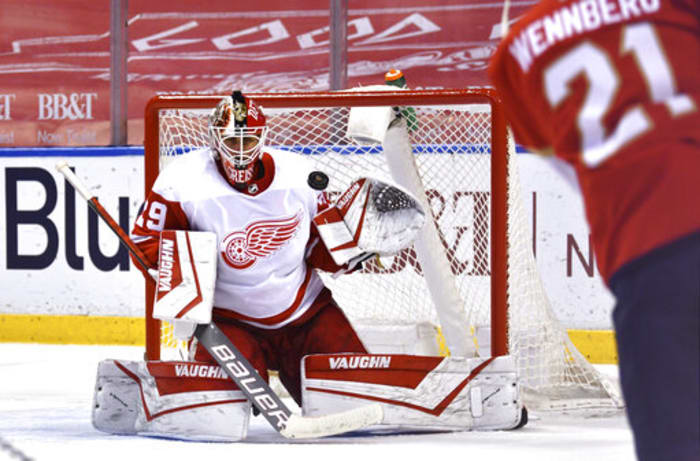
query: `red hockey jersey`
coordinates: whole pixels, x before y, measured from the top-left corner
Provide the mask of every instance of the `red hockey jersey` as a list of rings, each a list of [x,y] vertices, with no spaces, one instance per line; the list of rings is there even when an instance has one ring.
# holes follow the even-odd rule
[[[544,0],[518,21],[500,45],[491,62],[489,73],[503,100],[517,142],[542,153],[556,155],[574,166],[582,191],[600,273],[607,281],[621,265],[679,237],[700,229],[700,108],[700,12],[696,0]]]

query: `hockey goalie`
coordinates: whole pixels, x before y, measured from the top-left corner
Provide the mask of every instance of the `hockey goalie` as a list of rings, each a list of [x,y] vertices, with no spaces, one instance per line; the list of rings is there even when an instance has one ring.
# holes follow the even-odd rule
[[[509,357],[478,359],[370,354],[319,275],[322,270],[338,276],[360,270],[364,261],[408,248],[426,220],[427,211],[410,192],[386,178],[362,177],[353,182],[335,203],[330,203],[324,191],[330,180],[323,172],[312,171],[300,156],[266,146],[267,121],[260,105],[236,90],[214,108],[209,120],[210,148],[194,151],[175,161],[159,175],[132,230],[133,239],[153,265],[146,277],[157,276],[154,317],[173,322],[177,336],[188,341],[188,356],[177,362],[143,362],[107,360],[99,364],[92,421],[95,427],[109,433],[150,435],[191,440],[234,441],[245,439],[252,405],[192,335],[197,324],[215,323],[266,381],[270,370],[276,370],[284,386],[306,415],[314,416],[379,401],[384,408],[382,424],[403,427],[460,430],[514,428],[520,423],[521,407],[514,366]]]

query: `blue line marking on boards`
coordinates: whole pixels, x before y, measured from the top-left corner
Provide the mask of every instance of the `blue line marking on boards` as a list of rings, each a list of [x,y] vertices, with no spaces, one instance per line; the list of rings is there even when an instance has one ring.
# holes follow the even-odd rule
[[[143,146],[105,146],[98,147],[0,147],[0,158],[15,157],[102,157],[125,156],[143,156],[144,152]],[[321,145],[307,146],[270,146],[280,149],[305,154],[322,154],[330,150],[341,154],[375,154],[383,152],[381,146],[361,146],[345,145],[327,146]],[[436,145],[414,145],[414,153],[419,154],[482,154],[491,152],[489,146],[476,144],[448,145]],[[171,151],[171,155],[179,155],[194,149],[180,146]],[[515,148],[518,154],[530,154],[525,148],[519,145]]]

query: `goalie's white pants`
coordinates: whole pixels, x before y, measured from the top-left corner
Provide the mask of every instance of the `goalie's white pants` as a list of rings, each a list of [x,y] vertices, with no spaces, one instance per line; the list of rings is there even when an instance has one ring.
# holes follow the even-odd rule
[[[486,358],[434,357],[404,355],[351,354],[309,355],[304,359],[302,378],[304,416],[316,416],[357,407],[372,402],[381,403],[384,412],[383,425],[411,429],[479,430],[513,429],[519,425],[523,409],[514,360],[509,356]]]
[[[246,437],[251,409],[251,405],[243,394],[218,365],[196,362],[143,362],[115,360],[104,360],[98,366],[92,415],[93,426],[99,430],[115,434],[129,434],[150,435],[187,440],[210,441],[237,441]]]

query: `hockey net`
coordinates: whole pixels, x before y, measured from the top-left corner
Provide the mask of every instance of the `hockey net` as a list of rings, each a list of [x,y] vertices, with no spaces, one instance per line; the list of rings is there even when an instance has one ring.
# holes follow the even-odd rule
[[[541,282],[531,250],[531,232],[522,202],[515,155],[496,95],[488,89],[385,92],[360,91],[327,93],[283,93],[250,95],[263,107],[270,127],[266,144],[306,158],[331,178],[327,191],[332,199],[359,176],[374,175],[393,177],[400,183],[404,182],[390,166],[387,146],[346,136],[348,120],[352,107],[403,107],[404,143],[408,148],[408,157],[398,161],[399,168],[410,166],[432,217],[427,244],[421,249],[412,247],[395,256],[367,263],[360,272],[335,278],[324,273],[323,279],[371,351],[433,355],[440,354],[514,355],[520,375],[525,403],[533,411],[581,410],[590,413],[613,411],[623,405],[616,386],[584,359],[554,315]],[[147,106],[145,131],[146,190],[150,189],[159,171],[179,156],[209,145],[206,118],[221,96],[157,96]],[[179,346],[172,336],[171,327],[150,317],[152,293],[147,290],[147,354],[150,359],[175,357]]]

